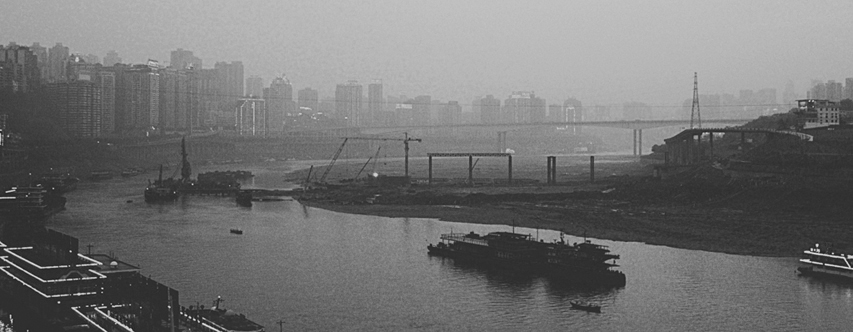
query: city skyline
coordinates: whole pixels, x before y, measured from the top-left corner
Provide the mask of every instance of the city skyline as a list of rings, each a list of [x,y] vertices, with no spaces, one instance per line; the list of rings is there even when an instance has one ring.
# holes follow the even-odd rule
[[[113,49],[129,63],[143,63],[149,58],[165,61],[174,49],[187,49],[209,64],[219,61],[240,61],[246,64],[246,76],[255,75],[269,79],[284,71],[296,86],[317,88],[322,96],[332,96],[336,85],[351,80],[383,79],[385,95],[428,94],[439,100],[471,100],[473,96],[492,94],[503,97],[514,91],[529,90],[549,101],[574,97],[588,104],[617,104],[628,101],[675,106],[692,93],[692,72],[699,72],[702,93],[730,93],[745,89],[776,88],[779,92],[791,80],[800,94],[808,90],[810,80],[844,80],[853,69],[843,56],[852,50],[836,36],[823,32],[843,29],[842,18],[852,10],[833,2],[739,2],[624,4],[537,2],[528,5],[471,3],[399,4],[381,1],[329,5],[260,3],[251,6],[235,3],[186,3],[167,6],[154,0],[147,8],[169,8],[163,11],[127,10],[98,1],[75,2],[56,4],[37,1],[1,6],[17,14],[0,23],[5,39],[25,46],[37,41],[46,48],[58,41],[72,48],[73,53],[105,55]],[[235,13],[254,16],[258,22],[249,29],[229,20]],[[90,11],[99,13],[93,20],[82,24],[68,19]],[[822,21],[820,28],[796,23],[810,20]],[[563,13],[571,13],[577,20],[565,20]],[[68,29],[50,29],[55,24],[61,24]],[[281,29],[268,29],[280,20]],[[808,51],[819,46],[820,52]]]

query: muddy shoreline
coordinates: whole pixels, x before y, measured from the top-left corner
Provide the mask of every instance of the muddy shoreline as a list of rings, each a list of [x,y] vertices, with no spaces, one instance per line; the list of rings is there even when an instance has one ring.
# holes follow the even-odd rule
[[[565,231],[569,235],[642,243],[688,249],[744,255],[780,257],[796,257],[804,249],[817,242],[831,244],[840,249],[853,248],[851,223],[835,210],[805,204],[797,205],[800,187],[761,184],[744,189],[742,183],[730,181],[725,186],[708,189],[706,184],[698,191],[688,182],[657,182],[651,179],[649,165],[637,162],[627,162],[600,166],[602,173],[612,175],[594,183],[581,180],[585,174],[579,174],[556,186],[533,184],[513,186],[484,186],[474,187],[458,185],[418,186],[391,191],[353,185],[310,193],[298,199],[304,205],[345,213],[401,218],[433,218],[445,221],[486,224],[496,224]],[[845,197],[846,192],[826,193],[830,197]],[[368,196],[378,197],[372,204],[365,201]],[[828,204],[838,204],[822,199]]]

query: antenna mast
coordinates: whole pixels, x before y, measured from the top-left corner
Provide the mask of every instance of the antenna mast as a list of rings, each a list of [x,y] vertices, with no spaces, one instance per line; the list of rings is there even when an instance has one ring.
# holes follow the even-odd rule
[[[693,98],[691,114],[690,128],[693,129],[694,127],[694,117],[696,121],[696,127],[701,128],[701,119],[699,103],[698,86],[698,76],[696,72],[694,72],[694,81]]]

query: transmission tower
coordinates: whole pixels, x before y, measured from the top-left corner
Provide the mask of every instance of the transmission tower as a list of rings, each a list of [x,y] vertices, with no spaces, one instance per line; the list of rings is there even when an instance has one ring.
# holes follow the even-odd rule
[[[693,98],[691,114],[690,128],[693,129],[694,127],[694,117],[696,122],[696,127],[701,128],[701,119],[699,103],[698,86],[698,76],[696,72],[694,72],[694,81]]]

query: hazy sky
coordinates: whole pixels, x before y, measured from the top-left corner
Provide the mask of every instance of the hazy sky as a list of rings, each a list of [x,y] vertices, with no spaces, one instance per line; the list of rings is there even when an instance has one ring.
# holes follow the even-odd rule
[[[375,78],[383,79],[385,94],[432,95],[434,99],[470,102],[475,95],[493,94],[503,100],[512,90],[532,90],[553,104],[573,95],[587,104],[638,101],[654,105],[678,105],[692,96],[693,71],[699,72],[700,93],[736,93],[741,89],[777,88],[780,100],[786,81],[793,80],[798,93],[803,94],[810,79],[839,80],[853,76],[852,2],[846,1],[668,1],[662,0],[624,1],[494,1],[466,0],[442,1],[367,0],[353,1],[189,1],[26,0],[0,2],[0,43],[16,42],[26,46],[38,41],[47,48],[60,41],[75,53],[92,53],[101,57],[114,48],[126,62],[141,63],[150,58],[168,62],[170,50],[183,47],[203,59],[206,69],[218,61],[243,60],[246,75],[261,75],[267,84],[276,73],[285,72],[298,90],[307,86],[319,89],[322,97],[332,97],[335,84],[354,79],[366,84]]]

